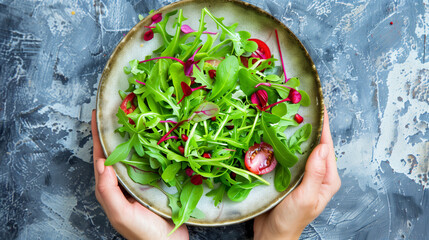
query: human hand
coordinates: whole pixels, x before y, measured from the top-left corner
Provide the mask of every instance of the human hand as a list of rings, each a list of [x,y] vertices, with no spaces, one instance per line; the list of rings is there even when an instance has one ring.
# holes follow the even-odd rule
[[[143,206],[132,197],[126,198],[124,194],[119,187],[116,175],[112,166],[104,166],[105,158],[99,138],[97,127],[95,110],[93,110],[91,123],[93,142],[93,157],[96,186],[95,194],[98,201],[103,208],[112,226],[123,236],[128,239],[166,239],[169,232],[174,228],[174,224],[157,215]],[[174,239],[189,239],[188,231],[186,226],[182,225],[179,229],[174,232],[169,238]]]
[[[320,214],[332,197],[339,189],[341,185],[341,181],[338,174],[333,144],[330,131],[328,115],[325,107],[323,128],[320,143],[313,151],[308,158],[303,179],[300,185],[295,189],[279,204],[271,211],[255,218],[254,225],[254,231],[255,239],[268,239],[272,240],[279,239],[298,239],[304,228]]]

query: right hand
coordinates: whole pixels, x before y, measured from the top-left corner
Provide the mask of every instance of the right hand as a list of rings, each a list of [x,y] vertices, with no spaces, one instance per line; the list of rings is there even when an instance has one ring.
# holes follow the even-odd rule
[[[271,240],[278,239],[298,239],[305,227],[319,215],[324,209],[333,196],[339,189],[341,185],[341,181],[338,174],[334,150],[329,125],[329,120],[325,107],[324,123],[320,143],[313,151],[308,158],[303,179],[300,185],[289,194],[282,202],[269,212],[255,218],[254,225],[254,229],[255,239],[267,239]]]

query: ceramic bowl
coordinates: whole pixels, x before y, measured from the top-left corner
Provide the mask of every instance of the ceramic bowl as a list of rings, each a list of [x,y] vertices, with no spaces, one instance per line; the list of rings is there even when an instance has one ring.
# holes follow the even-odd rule
[[[300,88],[306,91],[311,99],[311,106],[300,108],[300,113],[304,118],[306,123],[312,123],[313,131],[308,141],[302,145],[303,154],[299,156],[299,162],[290,169],[292,174],[290,186],[283,192],[276,192],[273,182],[275,171],[262,176],[272,185],[255,187],[250,193],[246,200],[239,202],[232,202],[225,196],[222,203],[215,207],[212,198],[203,196],[197,207],[205,213],[205,219],[189,219],[188,224],[204,226],[218,226],[246,221],[273,208],[298,185],[303,175],[307,157],[312,150],[318,143],[320,138],[323,114],[323,99],[320,81],[314,63],[303,45],[298,39],[285,25],[265,11],[247,3],[236,1],[197,1],[185,0],[168,5],[152,13],[165,13],[178,9],[183,9],[184,16],[188,18],[185,23],[197,30],[202,8],[206,7],[217,17],[225,17],[224,24],[229,25],[235,22],[239,23],[237,30],[245,30],[251,33],[253,38],[261,39],[267,43],[275,57],[279,59],[279,54],[274,29],[278,30],[286,71],[289,77],[298,77],[301,83]],[[127,78],[123,71],[123,67],[128,65],[129,60],[142,59],[160,46],[162,40],[156,37],[150,41],[145,42],[141,36],[147,29],[143,27],[150,25],[152,14],[135,25],[119,43],[107,63],[100,80],[97,97],[97,120],[100,139],[106,157],[113,152],[116,146],[124,141],[122,137],[113,131],[119,126],[115,115],[121,102],[118,90],[125,90],[128,86]],[[142,204],[159,215],[167,218],[171,218],[171,211],[167,203],[167,197],[157,189],[135,183],[127,175],[126,167],[121,163],[116,163],[114,167],[119,181],[130,194]],[[216,31],[216,26],[210,18],[206,16],[207,29]],[[166,191],[174,192],[172,188]],[[276,65],[281,65],[279,60]],[[209,189],[205,189],[206,194]]]

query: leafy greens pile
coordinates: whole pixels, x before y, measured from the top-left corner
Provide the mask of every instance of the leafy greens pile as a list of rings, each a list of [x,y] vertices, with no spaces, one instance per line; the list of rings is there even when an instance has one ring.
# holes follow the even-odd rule
[[[204,215],[196,206],[203,194],[203,183],[211,190],[205,195],[212,198],[216,207],[226,194],[231,201],[243,201],[255,186],[270,184],[260,176],[246,169],[244,159],[249,147],[264,142],[271,145],[277,162],[274,183],[277,191],[284,191],[289,185],[291,174],[289,170],[298,160],[296,153],[302,153],[300,145],[309,138],[312,129],[310,124],[305,124],[290,137],[284,135],[285,128],[298,126],[303,120],[298,113],[300,105],[307,106],[311,103],[309,97],[304,91],[298,89],[300,83],[297,78],[287,79],[281,67],[275,66],[276,59],[271,56],[265,57],[255,57],[251,54],[258,50],[258,44],[250,39],[250,33],[245,31],[236,31],[237,23],[227,27],[223,22],[223,18],[216,18],[205,7],[201,13],[199,28],[195,30],[184,24],[185,18],[181,10],[170,12],[163,17],[157,14],[144,37],[147,41],[155,34],[159,35],[163,45],[154,51],[152,56],[146,56],[143,61],[133,60],[123,70],[128,76],[129,89],[118,91],[123,101],[117,112],[118,121],[121,126],[117,130],[127,141],[118,145],[106,161],[106,166],[121,162],[125,164],[130,178],[137,183],[152,185],[167,195],[172,212],[172,218],[177,228],[191,217],[203,219]],[[216,24],[220,33],[205,32],[205,20],[207,14]],[[173,26],[176,34],[170,35],[166,29],[169,18],[177,14]],[[177,193],[171,194],[163,191],[162,184],[177,188]],[[204,43],[202,36],[207,36]]]

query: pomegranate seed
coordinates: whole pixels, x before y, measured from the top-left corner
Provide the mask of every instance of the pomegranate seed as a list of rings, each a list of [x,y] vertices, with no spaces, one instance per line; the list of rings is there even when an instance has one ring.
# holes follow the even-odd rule
[[[191,168],[186,168],[186,170],[185,171],[188,176],[191,177],[194,172]]]
[[[190,182],[191,180],[191,183],[195,185],[199,185],[202,184],[203,178],[202,180],[202,176],[197,174],[197,175],[192,176]]]
[[[188,136],[184,134],[181,135],[182,140],[186,142],[188,140]]]
[[[235,127],[232,125],[226,125],[226,128],[229,130],[231,130]]]
[[[178,149],[183,156],[185,150],[183,146],[179,146]]]
[[[211,118],[212,121],[216,121],[216,116],[215,116]]]
[[[211,154],[209,153],[204,153],[203,156],[203,158],[211,158]]]
[[[303,117],[298,114],[297,113],[294,117],[295,121],[300,124],[301,123],[302,123],[304,119],[303,118]]]
[[[234,181],[236,177],[236,173],[235,172],[231,172],[230,175],[230,176]]]
[[[214,79],[212,78],[216,77],[216,70],[210,70],[208,71],[210,78]]]

